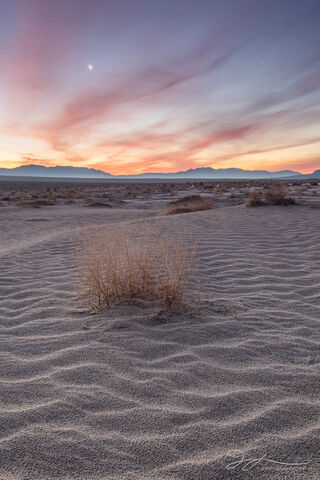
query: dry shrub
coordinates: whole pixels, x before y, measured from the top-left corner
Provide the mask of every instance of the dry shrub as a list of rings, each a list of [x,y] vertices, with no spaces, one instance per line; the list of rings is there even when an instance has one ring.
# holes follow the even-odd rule
[[[297,189],[297,194],[299,198],[301,198],[306,189],[304,186]]]
[[[96,310],[102,306],[110,306],[122,304],[129,304],[140,299],[159,301],[170,309],[188,305],[186,294],[188,285],[193,273],[194,261],[194,247],[188,246],[186,242],[181,239],[172,238],[160,233],[143,232],[132,229],[121,229],[117,227],[111,227],[104,231],[98,230],[96,232],[84,235],[81,242],[80,261],[77,262],[80,274],[80,281],[90,308]]]
[[[216,187],[216,193],[218,194],[222,194],[228,191],[228,187],[227,183],[221,183],[223,184],[218,184]]]
[[[131,196],[131,198],[135,199],[137,196],[137,191],[133,188],[132,190],[128,190],[126,193],[127,198],[128,197]]]
[[[258,190],[252,190],[250,194],[248,200],[246,204],[247,207],[256,207],[262,205],[263,203],[261,199],[261,192]]]
[[[287,195],[287,193],[286,188],[283,186],[278,184],[274,184],[265,194],[265,202],[270,204],[279,205],[291,205],[295,204],[295,200],[293,198],[285,196]]]
[[[40,208],[46,206],[51,206],[55,205],[55,201],[51,201],[44,199],[37,199],[33,198],[29,200],[19,200],[14,203],[15,206],[20,207],[27,207]]]
[[[75,197],[76,193],[76,191],[75,190],[70,188],[66,188],[65,191],[65,197],[68,199],[73,199]]]
[[[284,206],[296,204],[293,198],[287,196],[287,191],[285,187],[279,184],[275,184],[264,193],[264,199],[261,198],[261,191],[257,190],[253,190],[250,194],[246,206],[249,207],[255,207],[263,205],[286,205]]]
[[[181,198],[175,201],[169,202],[169,206],[166,212],[167,215],[173,214],[193,212],[205,210],[212,209],[213,207],[211,200],[204,198],[199,195],[192,195]]]
[[[84,206],[90,207],[101,208],[112,208],[113,206],[111,202],[104,201],[104,200],[97,199],[91,198],[93,199],[88,199],[84,204]]]

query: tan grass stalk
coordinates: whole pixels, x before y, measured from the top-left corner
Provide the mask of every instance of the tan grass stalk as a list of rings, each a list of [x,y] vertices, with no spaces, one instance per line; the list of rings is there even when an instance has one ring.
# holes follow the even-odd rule
[[[202,197],[199,195],[190,195],[169,203],[166,213],[168,215],[174,214],[194,212],[199,211],[212,209],[213,207],[212,201],[210,199]]]
[[[85,234],[81,240],[81,248],[77,261],[81,284],[90,308],[95,310],[104,305],[108,307],[120,304],[129,304],[138,299],[143,299],[159,301],[169,309],[187,303],[187,289],[193,274],[194,267],[195,251],[194,247],[188,245],[186,241],[181,238],[173,238],[165,234],[151,232],[132,229],[122,229],[118,227],[110,227],[106,230],[98,230],[89,234]]]

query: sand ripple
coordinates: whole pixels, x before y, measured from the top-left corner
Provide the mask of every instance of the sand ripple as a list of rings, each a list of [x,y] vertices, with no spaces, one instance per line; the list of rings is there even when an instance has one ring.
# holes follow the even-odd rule
[[[148,309],[141,307],[123,307],[93,316],[83,313],[75,301],[74,283],[76,275],[72,257],[72,239],[70,235],[88,216],[88,211],[65,209],[59,217],[56,209],[44,209],[33,214],[48,221],[28,222],[28,212],[19,213],[19,232],[16,237],[13,223],[8,223],[1,234],[0,317],[0,457],[0,479],[146,479],[319,479],[320,475],[320,249],[319,237],[320,216],[317,210],[304,207],[284,208],[248,209],[236,207],[171,217],[157,217],[157,224],[171,233],[182,232],[198,240],[199,274],[202,297],[200,314],[194,320],[175,316],[167,323],[158,323]],[[97,212],[87,223],[102,224],[117,221],[115,211]],[[133,214],[122,210],[119,221],[133,221],[142,215],[141,210]],[[228,468],[236,460],[234,449],[243,452],[244,461],[234,468]],[[308,462],[308,465],[292,466],[270,463],[268,459],[290,463]],[[251,468],[245,468],[250,458],[265,458]],[[156,220],[146,217],[146,224]]]

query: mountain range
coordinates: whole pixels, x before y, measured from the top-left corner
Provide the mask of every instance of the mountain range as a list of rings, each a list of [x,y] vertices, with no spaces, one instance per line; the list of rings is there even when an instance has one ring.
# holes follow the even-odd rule
[[[172,173],[144,173],[136,175],[113,175],[104,171],[91,168],[82,167],[62,166],[48,167],[41,165],[33,165],[31,164],[18,167],[12,169],[0,168],[0,175],[11,176],[36,177],[63,178],[81,178],[104,179],[149,179],[153,178],[166,179],[182,178],[193,179],[296,179],[308,177],[313,177],[320,178],[320,170],[316,170],[311,174],[304,175],[299,172],[288,170],[283,170],[275,172],[271,172],[266,170],[245,170],[237,168],[217,169],[209,167],[203,167]]]
[[[12,169],[0,168],[0,175],[13,176],[49,177],[56,178],[62,177],[65,178],[108,178],[113,176],[103,171],[84,167],[61,166],[49,167],[41,165],[36,165],[30,164],[17,167]]]

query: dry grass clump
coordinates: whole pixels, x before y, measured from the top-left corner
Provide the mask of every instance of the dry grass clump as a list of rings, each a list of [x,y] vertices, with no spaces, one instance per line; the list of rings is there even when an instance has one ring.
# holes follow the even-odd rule
[[[169,202],[169,206],[166,212],[167,215],[173,214],[193,212],[211,209],[213,208],[212,202],[208,199],[204,198],[199,195],[192,195],[181,198],[175,201]]]
[[[75,189],[67,188],[64,190],[64,194],[67,199],[74,199],[76,195],[77,191],[76,193]]]
[[[222,194],[227,192],[229,187],[227,183],[222,183],[217,185],[215,190],[217,194]]]
[[[139,299],[151,300],[160,302],[170,309],[188,305],[186,294],[188,285],[193,273],[194,261],[194,248],[189,246],[181,239],[171,238],[164,234],[145,232],[111,227],[107,230],[88,234],[82,239],[78,265],[80,276],[80,281],[90,308],[96,310],[102,306],[110,306],[122,304],[129,304]]]
[[[127,192],[126,190],[126,196],[128,197],[132,197],[130,198],[135,199],[137,197],[138,193],[134,187],[133,188],[129,190],[130,189],[126,188]]]
[[[3,201],[10,201],[14,198],[9,195],[4,195],[0,197],[0,200]]]
[[[262,205],[263,203],[261,199],[261,192],[258,190],[252,190],[250,194],[248,200],[246,204],[247,207],[256,207]]]
[[[90,198],[85,201],[84,201],[83,205],[87,207],[102,208],[110,208],[119,207],[126,203],[122,200],[114,199],[107,197],[106,196],[107,200],[104,199],[105,195],[100,197],[94,198]]]
[[[98,198],[89,198],[85,203],[84,201],[84,206],[90,207],[101,208],[112,208],[113,206],[111,202],[105,201]]]
[[[286,196],[287,194],[286,188],[283,186],[278,184],[274,184],[265,194],[265,199],[266,203],[267,203],[275,205],[286,205],[284,206],[296,204],[294,198],[288,197]]]
[[[44,199],[33,198],[31,199],[21,200],[17,200],[14,204],[15,206],[20,207],[25,207],[40,208],[46,206],[51,206],[55,205],[55,202]]]
[[[248,200],[246,204],[247,207],[255,207],[263,205],[283,205],[287,206],[288,205],[292,205],[296,203],[294,198],[288,197],[286,188],[283,186],[278,184],[274,184],[271,188],[267,189],[264,194],[264,196],[262,199],[262,192],[258,190],[253,190],[250,194]]]

